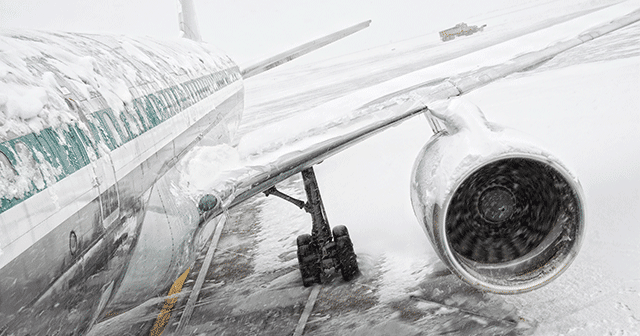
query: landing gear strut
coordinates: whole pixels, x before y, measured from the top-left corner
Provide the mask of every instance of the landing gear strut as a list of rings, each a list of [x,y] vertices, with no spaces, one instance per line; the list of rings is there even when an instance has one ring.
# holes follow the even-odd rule
[[[291,197],[277,190],[275,186],[265,191],[265,196],[274,195],[289,201],[309,213],[312,217],[312,233],[300,235],[297,239],[297,254],[304,287],[310,286],[316,283],[321,283],[322,279],[321,275],[333,268],[340,271],[344,280],[351,281],[359,272],[356,257],[346,226],[336,226],[331,230],[328,222],[313,168],[309,167],[301,172],[303,178],[307,199],[306,203]]]

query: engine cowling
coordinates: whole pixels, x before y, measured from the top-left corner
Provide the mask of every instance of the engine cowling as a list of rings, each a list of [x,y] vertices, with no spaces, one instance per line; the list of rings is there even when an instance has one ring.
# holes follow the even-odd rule
[[[557,159],[519,132],[488,122],[478,107],[461,99],[430,105],[433,116],[444,122],[446,129],[433,136],[420,152],[414,166],[411,185],[411,198],[415,214],[425,230],[439,256],[450,269],[463,280],[477,288],[503,294],[521,293],[541,287],[554,279],[566,269],[578,254],[585,228],[584,198],[581,186],[574,174]]]

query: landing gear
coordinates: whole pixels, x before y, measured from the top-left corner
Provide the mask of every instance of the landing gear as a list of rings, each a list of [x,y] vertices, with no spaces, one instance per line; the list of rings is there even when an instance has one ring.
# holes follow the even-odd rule
[[[301,273],[303,284],[306,287],[313,285],[315,283],[321,283],[321,277],[322,269],[320,266],[321,257],[317,248],[313,242],[311,235],[307,234],[298,236],[297,241],[297,253],[300,271]]]
[[[275,195],[292,203],[311,214],[313,223],[311,235],[307,234],[301,235],[297,238],[297,253],[303,285],[307,287],[322,281],[322,274],[331,270],[340,271],[344,280],[349,281],[356,277],[359,272],[356,256],[347,228],[343,226],[337,226],[331,231],[326,216],[313,168],[307,168],[301,172],[307,197],[307,202],[300,201],[278,191],[274,186],[264,192],[266,196]]]
[[[339,268],[344,280],[349,281],[355,277],[359,271],[355,252],[346,227],[341,225],[342,226],[337,226],[332,230],[334,239],[336,246],[336,253],[335,253]]]

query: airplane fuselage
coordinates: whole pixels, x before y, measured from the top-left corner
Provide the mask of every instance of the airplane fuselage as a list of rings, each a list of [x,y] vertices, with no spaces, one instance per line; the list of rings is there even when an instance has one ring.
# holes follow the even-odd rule
[[[0,109],[6,116],[0,128],[0,331],[20,328],[22,321],[36,316],[50,327],[34,328],[35,333],[50,330],[51,321],[61,317],[76,330],[86,330],[106,307],[115,313],[159,293],[190,263],[193,251],[201,241],[196,236],[202,225],[194,195],[181,194],[172,183],[178,173],[175,164],[202,139],[209,145],[228,143],[237,129],[243,108],[243,83],[238,67],[226,56],[204,44],[182,39],[168,42],[160,42],[142,38],[64,33],[18,32],[8,31],[0,36]]]

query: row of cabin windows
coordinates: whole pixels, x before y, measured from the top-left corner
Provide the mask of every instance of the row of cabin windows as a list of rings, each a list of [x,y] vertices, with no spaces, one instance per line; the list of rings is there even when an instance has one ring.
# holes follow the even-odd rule
[[[67,129],[56,132],[49,128],[37,133],[32,133],[0,144],[0,176],[4,185],[10,186],[18,180],[20,172],[23,172],[30,181],[31,185],[28,191],[22,197],[9,199],[3,197],[0,201],[0,213],[47,187],[41,168],[48,170],[44,165],[50,165],[48,181],[55,182],[89,164],[91,151],[95,157],[99,157],[99,153],[95,145],[85,133],[76,125],[70,125]],[[115,149],[123,143],[113,122],[111,111],[102,110],[93,115],[100,114],[97,122],[88,124],[98,142],[104,141],[110,149]],[[117,198],[110,195],[111,203],[117,203]],[[103,210],[112,210],[107,205]],[[52,170],[58,170],[57,174],[53,174]]]
[[[56,168],[62,168],[62,173],[50,178],[56,181],[74,172],[90,163],[89,156],[86,150],[92,150],[96,156],[100,156],[98,150],[84,132],[74,125],[61,132],[65,139],[61,142],[58,134],[51,129],[46,129],[37,134],[33,133],[0,144],[0,178],[9,183],[15,182],[18,173],[11,161],[16,162],[29,171],[33,188],[20,199],[0,199],[0,213],[46,187],[45,180],[39,166],[45,162],[37,162],[43,159]],[[174,115],[179,108],[179,97],[174,92],[171,100],[166,97],[169,93],[160,91],[134,100],[137,105],[134,111],[128,109],[120,115],[121,123],[117,122],[110,108],[90,114],[98,121],[88,123],[96,141],[103,141],[112,150]],[[184,83],[187,93],[195,99],[194,103],[207,96],[211,90],[215,91],[239,79],[238,75],[234,73],[230,76],[231,80],[226,79],[229,73],[225,71],[206,76]],[[68,105],[80,114],[81,119],[86,119],[75,101],[69,100]],[[37,161],[25,141],[44,156]],[[16,159],[11,151],[11,146],[18,157]]]
[[[23,143],[18,141],[13,144],[17,157],[21,170],[27,172],[33,186],[38,190],[44,189],[46,185],[45,180],[39,166],[28,147]],[[113,185],[101,195],[102,213],[104,219],[118,208],[118,198],[117,185]],[[0,149],[0,178],[9,184],[17,182],[18,174],[14,166],[4,152]]]
[[[90,163],[88,150],[92,150],[97,156],[97,152],[86,135],[75,125],[70,125],[67,129],[57,133],[51,129],[45,129],[38,133],[32,133],[0,144],[0,177],[5,185],[10,186],[18,180],[20,174],[24,174],[24,178],[29,181],[21,181],[29,184],[28,189],[20,192],[20,199],[14,197],[10,199],[3,197],[0,201],[0,213],[7,209],[47,187],[47,182],[55,182],[85,166]]]
[[[46,184],[42,169],[47,169],[42,166],[48,163],[54,167],[62,167],[63,173],[59,176],[48,176],[55,181],[87,165],[90,161],[86,152],[87,148],[81,138],[88,142],[88,138],[78,129],[73,128],[77,126],[70,126],[68,131],[64,132],[64,145],[54,136],[50,129],[44,130],[39,135],[32,134],[28,135],[33,151],[23,142],[19,140],[13,140],[0,145],[0,177],[6,186],[16,182],[19,177],[19,171],[25,173],[26,177],[30,180],[31,186],[22,199],[26,198],[45,188]],[[102,211],[105,218],[118,207],[118,197],[116,184],[101,195]],[[2,198],[0,206],[0,213],[21,201],[19,198],[8,199]],[[56,155],[51,155],[52,148]],[[41,156],[33,155],[40,152]],[[13,160],[8,159],[11,155]]]
[[[133,100],[133,107],[126,105],[124,110],[120,115],[120,122],[113,117],[110,109],[99,111],[93,114],[99,121],[102,127],[91,129],[95,137],[101,136],[108,147],[112,150],[161,123],[187,107],[179,105],[186,103],[190,106],[223,87],[239,79],[239,75],[225,71],[202,77],[180,84],[183,95],[177,92],[176,86],[159,91]]]

